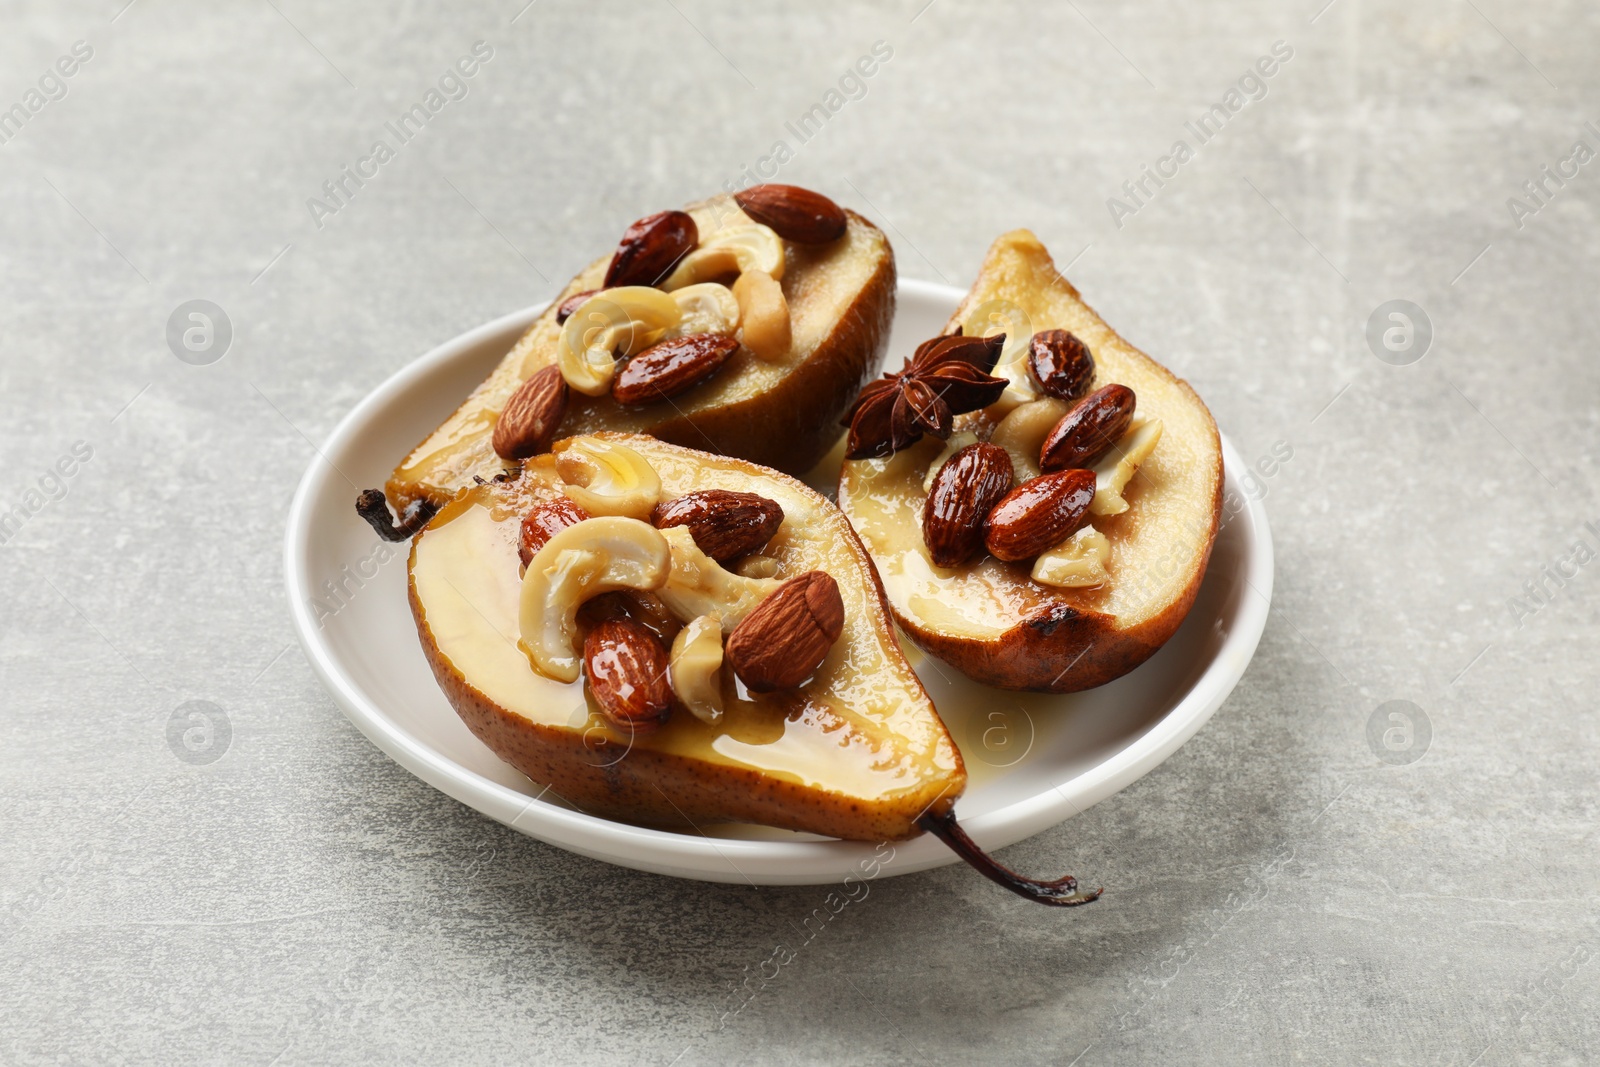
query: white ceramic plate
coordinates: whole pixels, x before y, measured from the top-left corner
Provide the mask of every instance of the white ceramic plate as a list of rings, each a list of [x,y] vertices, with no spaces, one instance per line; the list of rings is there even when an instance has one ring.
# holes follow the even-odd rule
[[[379,541],[352,508],[358,489],[382,485],[393,466],[479,383],[542,308],[541,304],[488,323],[430,352],[383,383],[341,422],[299,485],[288,520],[285,573],[297,632],[311,664],[352,722],[397,762],[441,791],[523,833],[574,852],[641,870],[714,881],[789,884],[829,884],[863,868],[875,846],[744,825],[708,829],[708,836],[651,829],[594,817],[566,807],[501,761],[466,729],[437,687],[422,654],[406,599],[406,548]],[[1006,693],[973,684],[906,647],[962,751],[971,779],[956,811],[968,833],[987,849],[999,848],[1049,828],[1125,787],[1166,759],[1204,723],[1232,690],[1253,655],[1268,614],[1273,578],[1273,553],[1265,512],[1240,489],[1241,458],[1223,439],[1229,501],[1244,504],[1226,518],[1197,601],[1183,626],[1161,651],[1125,678],[1090,692],[1064,696]],[[936,333],[964,294],[948,286],[902,281],[888,361],[896,367],[915,343]],[[882,874],[904,874],[956,862],[955,855],[931,835],[897,845]]]

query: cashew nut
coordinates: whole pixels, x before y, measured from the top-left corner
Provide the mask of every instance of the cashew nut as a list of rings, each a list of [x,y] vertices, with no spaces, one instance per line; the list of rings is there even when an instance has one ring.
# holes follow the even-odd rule
[[[624,286],[601,291],[580,305],[565,322],[558,345],[557,363],[563,378],[572,389],[589,396],[600,396],[609,392],[618,355],[632,355],[655,343],[680,322],[682,313],[677,302],[668,294],[649,286]]]
[[[780,283],[772,275],[759,271],[748,271],[741,274],[732,286],[732,293],[740,306],[743,326],[742,342],[760,359],[769,362],[780,360],[788,353],[792,342],[792,333],[789,308]]]
[[[576,646],[578,610],[585,601],[603,593],[621,589],[651,590],[659,588],[671,573],[671,554],[663,535],[642,521],[614,516],[587,519],[558,532],[533,556],[523,577],[519,604],[520,641],[536,670],[557,681],[574,682],[580,675],[581,655]]]
[[[1130,507],[1121,493],[1140,465],[1153,450],[1161,436],[1163,427],[1159,418],[1145,422],[1135,422],[1108,455],[1093,468],[1096,475],[1096,492],[1089,509],[1091,514],[1099,516],[1120,514]]]
[[[735,572],[745,577],[760,579],[776,577],[779,567],[779,561],[774,557],[758,553],[752,553],[735,562]]]
[[[670,655],[669,680],[672,690],[688,709],[703,722],[714,725],[722,719],[723,710],[719,670],[723,659],[723,636],[720,616],[713,613],[695,618],[681,629],[673,641]]]
[[[776,279],[783,276],[785,264],[783,242],[772,229],[764,225],[751,223],[726,227],[702,239],[697,247],[686,255],[662,284],[663,289],[670,291],[737,272],[762,271]]]
[[[1110,578],[1105,566],[1110,560],[1111,548],[1108,537],[1090,525],[1085,525],[1060,544],[1037,557],[1032,570],[1032,578],[1042,584],[1070,588],[1091,587],[1103,584]]]
[[[984,302],[969,315],[963,324],[963,335],[975,337],[986,337],[1003,332],[1006,339],[993,371],[993,376],[1006,378],[1010,383],[992,407],[1002,416],[1021,404],[1038,399],[1042,393],[1031,372],[1028,356],[1033,331],[1030,317],[1019,306],[1001,299]]]
[[[638,452],[626,446],[602,439],[590,437],[575,439],[556,455],[556,468],[564,482],[560,492],[592,515],[624,516],[646,521],[660,499],[661,485],[658,473]]]
[[[1010,454],[1018,484],[1040,475],[1039,455],[1046,436],[1072,407],[1065,402],[1054,398],[1046,397],[1021,404],[1012,409],[995,428],[990,439],[991,443],[1003,448]]]
[[[718,283],[707,282],[687,286],[671,293],[670,297],[678,306],[680,317],[678,324],[669,332],[669,336],[684,336],[701,333],[732,335],[741,322],[741,305],[729,287]]]
[[[714,613],[720,614],[724,625],[731,631],[768,595],[783,583],[775,579],[750,578],[730,572],[700,550],[686,526],[676,526],[659,531],[669,545],[671,557],[670,575],[658,591],[658,597],[680,618],[691,619]]]

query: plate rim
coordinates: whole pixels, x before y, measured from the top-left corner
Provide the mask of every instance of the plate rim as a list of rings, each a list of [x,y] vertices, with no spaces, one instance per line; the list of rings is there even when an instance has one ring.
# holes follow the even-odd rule
[[[363,691],[319,633],[311,607],[310,557],[313,504],[325,482],[340,475],[335,460],[374,416],[396,400],[412,383],[504,331],[522,330],[551,303],[544,301],[485,322],[440,344],[393,372],[359,401],[332,429],[299,481],[287,517],[284,544],[285,584],[297,638],[313,670],[346,717],[374,744],[412,774],[460,802],[520,832],[560,848],[624,867],[697,880],[757,884],[830,884],[874,861],[877,877],[907,874],[959,862],[958,857],[929,835],[896,843],[887,861],[871,842],[750,840],[691,835],[610,820],[541,801],[462,766],[401,729]],[[1244,523],[1243,579],[1261,595],[1246,599],[1241,617],[1183,699],[1132,743],[1061,784],[961,822],[971,836],[989,850],[1028,838],[1119,792],[1162,763],[1195,734],[1228,697],[1251,663],[1270,612],[1274,570],[1273,540],[1262,501],[1243,494],[1244,504],[1228,521]],[[966,292],[950,285],[900,278],[896,294],[957,304]],[[1245,469],[1240,455],[1220,432],[1226,478]]]

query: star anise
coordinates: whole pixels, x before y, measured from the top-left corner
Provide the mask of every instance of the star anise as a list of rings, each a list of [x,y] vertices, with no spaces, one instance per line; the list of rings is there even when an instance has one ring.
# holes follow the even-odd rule
[[[921,344],[900,372],[888,374],[864,388],[842,422],[850,428],[846,458],[884,457],[911,445],[926,433],[945,440],[951,435],[953,416],[982,408],[997,400],[1009,382],[990,375],[1004,344],[1004,334],[986,338],[966,337],[958,335],[936,337]]]

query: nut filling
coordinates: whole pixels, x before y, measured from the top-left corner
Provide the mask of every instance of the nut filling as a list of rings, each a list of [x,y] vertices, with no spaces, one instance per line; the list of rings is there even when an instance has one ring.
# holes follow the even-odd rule
[[[504,460],[522,461],[544,452],[558,439],[570,391],[632,407],[662,403],[717,376],[741,347],[762,363],[782,362],[792,350],[793,334],[789,304],[782,285],[788,254],[787,245],[822,245],[843,237],[849,222],[844,210],[825,196],[800,187],[772,184],[747,189],[736,198],[748,221],[736,221],[704,234],[686,211],[663,211],[638,220],[626,229],[599,288],[565,296],[550,313],[561,328],[554,363],[529,376],[496,418],[492,446]]]
[[[1132,506],[1123,493],[1161,437],[1161,421],[1137,417],[1135,391],[1116,382],[1092,391],[1097,367],[1089,347],[1066,329],[1008,334],[1028,322],[1018,310],[984,305],[952,333],[925,341],[901,370],[865,387],[845,420],[850,429],[846,455],[850,459],[891,456],[929,434],[947,441],[924,475],[923,541],[929,561],[943,572],[969,565],[987,553],[998,559],[1027,566],[1034,583],[1061,588],[1091,588],[1112,580],[1113,544],[1092,522],[1124,513]]]
[[[784,510],[777,502],[757,494],[719,490],[699,490],[661,502],[661,477],[636,450],[602,438],[584,437],[564,443],[554,460],[562,495],[536,503],[523,515],[518,534],[518,556],[523,566],[519,623],[522,648],[538,673],[569,684],[583,678],[601,715],[616,728],[633,736],[659,729],[680,705],[701,721],[715,725],[723,715],[724,664],[753,693],[799,688],[815,673],[843,633],[844,607],[835,579],[819,570],[784,579],[779,557],[759,554],[783,532]]]

